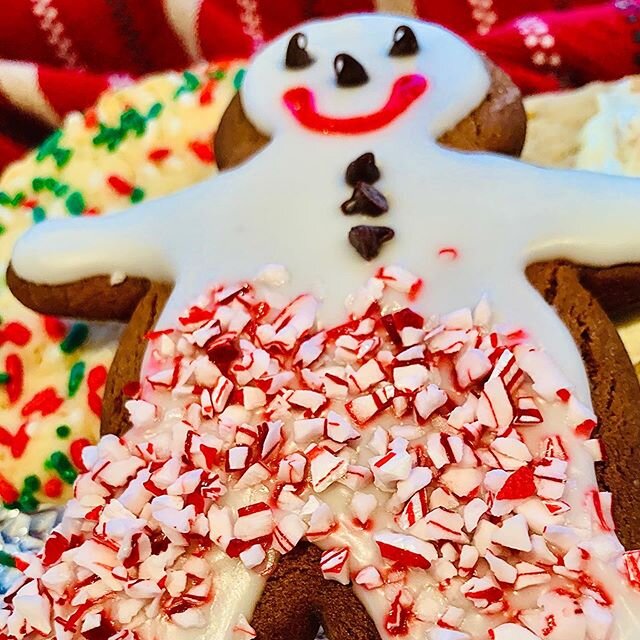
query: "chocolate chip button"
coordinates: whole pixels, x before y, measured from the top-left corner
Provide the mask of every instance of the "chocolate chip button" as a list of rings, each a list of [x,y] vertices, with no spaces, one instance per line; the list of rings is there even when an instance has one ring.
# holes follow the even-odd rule
[[[393,39],[393,44],[388,54],[393,57],[402,57],[411,56],[417,54],[419,50],[418,42],[414,32],[411,28],[405,25],[397,27]]]
[[[370,261],[379,255],[383,244],[387,242],[393,238],[395,234],[392,228],[381,226],[358,225],[353,227],[349,232],[348,237],[350,243],[365,260]]]
[[[298,32],[293,35],[290,40],[287,49],[285,60],[285,66],[289,69],[302,69],[311,65],[314,61],[307,50],[307,38],[304,33]]]
[[[385,213],[389,210],[389,206],[385,196],[374,187],[364,182],[357,182],[352,195],[350,199],[344,202],[341,207],[342,212],[347,215],[360,214],[375,217],[379,216]]]
[[[375,162],[375,157],[373,153],[368,152],[363,154],[348,165],[345,176],[346,182],[351,186],[355,187],[358,182],[363,182],[369,184],[375,183],[380,177],[380,171]]]

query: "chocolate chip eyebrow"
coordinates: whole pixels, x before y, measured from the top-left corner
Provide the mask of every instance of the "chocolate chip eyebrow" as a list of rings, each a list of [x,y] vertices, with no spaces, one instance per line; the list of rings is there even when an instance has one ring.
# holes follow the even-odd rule
[[[389,56],[394,57],[406,57],[416,55],[420,48],[415,34],[411,28],[405,25],[401,25],[395,30],[393,38],[393,43],[389,51]]]
[[[308,41],[307,36],[301,32],[296,32],[291,38],[288,44],[285,59],[285,65],[287,69],[303,69],[308,67],[315,62],[314,58],[307,52]]]

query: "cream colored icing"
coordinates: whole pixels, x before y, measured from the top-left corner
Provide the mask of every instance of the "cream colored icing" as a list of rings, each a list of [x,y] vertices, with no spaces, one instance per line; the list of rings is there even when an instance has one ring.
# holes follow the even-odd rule
[[[634,181],[596,175],[545,170],[496,156],[463,154],[438,147],[436,139],[483,101],[490,82],[480,57],[453,35],[433,25],[383,16],[358,16],[332,21],[303,25],[316,64],[304,71],[285,72],[282,68],[288,33],[259,53],[248,72],[242,100],[248,117],[273,140],[264,151],[238,169],[161,200],[150,202],[108,219],[53,222],[30,231],[16,246],[12,263],[21,277],[38,283],[57,284],[114,271],[176,281],[176,289],[160,320],[160,327],[172,325],[177,314],[211,282],[251,277],[263,263],[284,263],[292,272],[291,290],[312,291],[324,299],[321,318],[327,324],[338,318],[345,298],[370,272],[372,267],[357,257],[346,240],[348,228],[361,220],[344,218],[338,207],[349,194],[342,177],[347,164],[362,152],[374,151],[384,176],[378,185],[392,206],[383,223],[393,227],[397,235],[373,265],[396,263],[426,277],[424,289],[415,307],[437,313],[476,302],[486,292],[500,321],[528,329],[534,341],[544,345],[574,385],[577,395],[586,402],[589,396],[584,366],[564,325],[526,281],[522,268],[533,260],[561,257],[598,266],[639,259],[640,218],[635,214],[640,188]],[[383,131],[354,137],[318,136],[298,127],[280,101],[284,90],[302,84],[316,91],[320,111],[339,117],[373,110],[383,103],[394,80],[405,73],[422,73],[431,84],[424,97]],[[602,580],[617,594],[615,640],[624,640],[637,625],[638,599],[621,586],[618,574],[604,563],[598,567]],[[366,65],[372,81],[358,89],[336,89],[331,60],[340,52],[348,52]],[[596,480],[588,453],[574,441],[570,474],[576,502]],[[386,57],[394,29],[401,23],[411,24],[422,46],[418,56],[406,60]],[[437,252],[444,246],[457,248],[460,258],[452,263],[440,260]],[[357,590],[374,618],[379,614],[378,604]],[[212,620],[229,604],[222,600],[212,605]],[[245,598],[254,600],[259,588],[248,586]],[[356,548],[366,557],[368,547],[360,542]]]
[[[16,208],[0,206],[0,269],[4,274],[16,239],[33,225],[32,207],[34,202],[45,211],[47,218],[62,218],[70,215],[65,205],[69,193],[81,193],[87,208],[106,215],[125,206],[130,198],[116,192],[106,180],[109,175],[118,175],[142,189],[147,197],[160,197],[210,176],[215,170],[215,163],[202,161],[190,148],[192,141],[210,143],[221,116],[235,92],[233,79],[241,67],[236,63],[223,66],[200,64],[189,72],[199,86],[191,91],[181,91],[186,82],[184,75],[175,71],[149,76],[131,85],[106,91],[87,114],[72,112],[65,119],[59,132],[59,146],[72,152],[68,162],[59,168],[52,157],[38,160],[37,149],[5,169],[0,178],[0,190],[12,196],[22,191],[26,203]],[[46,416],[34,415],[29,420],[30,440],[21,456],[15,458],[8,447],[0,446],[0,473],[20,491],[26,477],[37,474],[44,484],[52,475],[44,466],[52,451],[61,450],[68,455],[70,444],[78,438],[97,440],[99,432],[99,418],[87,405],[86,376],[95,367],[110,364],[116,349],[120,330],[118,326],[91,324],[87,343],[69,355],[61,352],[58,342],[45,333],[42,317],[18,303],[2,279],[0,283],[0,308],[2,327],[11,322],[19,322],[31,330],[31,340],[24,346],[7,343],[0,344],[0,370],[4,370],[5,356],[15,353],[21,358],[25,375],[22,396],[13,403],[0,384],[0,425],[11,432],[17,431],[26,419],[20,414],[23,407],[38,391],[52,387],[64,401],[56,411]],[[114,152],[92,142],[99,130],[98,123],[111,127],[118,127],[122,113],[131,108],[145,114],[157,103],[163,105],[159,115],[149,122],[143,135],[128,135]],[[85,381],[76,394],[70,398],[67,387],[70,369],[78,361],[85,362]],[[61,195],[35,188],[36,179],[52,178],[69,188]],[[148,156],[155,149],[165,149],[168,157],[154,162]],[[68,425],[71,431],[68,438],[60,439],[55,432],[58,425]],[[66,485],[59,501],[68,500],[72,488]],[[40,492],[39,499],[50,501],[52,497]],[[203,98],[204,90],[209,91],[210,101]]]
[[[594,170],[617,175],[637,176],[640,171],[640,96],[637,79],[629,78],[614,85],[607,91],[600,92],[597,96],[597,111],[585,124],[579,135],[579,148],[575,161],[576,168]]]

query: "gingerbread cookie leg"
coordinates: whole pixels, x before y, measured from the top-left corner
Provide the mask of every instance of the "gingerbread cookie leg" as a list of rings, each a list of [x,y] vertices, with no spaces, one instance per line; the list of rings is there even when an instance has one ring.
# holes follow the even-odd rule
[[[614,516],[621,541],[628,550],[640,547],[640,530],[636,520],[637,488],[631,479],[636,475],[636,463],[640,450],[640,387],[632,365],[614,326],[596,299],[581,284],[581,268],[565,263],[545,263],[528,266],[527,274],[531,282],[560,315],[581,351],[589,379],[594,409],[600,420],[600,429],[596,434],[604,444],[605,460],[599,467],[599,483],[604,489],[615,491]],[[605,456],[608,450],[612,456]]]
[[[137,385],[140,379],[141,368],[147,345],[145,337],[155,326],[172,289],[171,285],[159,283],[150,283],[147,291],[139,300],[121,337],[119,345],[110,368],[105,388],[101,421],[101,435],[109,433],[120,436],[130,429],[129,415],[125,405],[128,396],[124,391],[129,383]]]
[[[314,640],[320,623],[331,638],[348,638],[352,640],[379,640],[380,636],[363,606],[350,587],[325,580],[320,570],[321,551],[317,547],[307,544],[301,544],[279,561],[267,582],[261,599],[254,613],[252,623],[260,640]]]

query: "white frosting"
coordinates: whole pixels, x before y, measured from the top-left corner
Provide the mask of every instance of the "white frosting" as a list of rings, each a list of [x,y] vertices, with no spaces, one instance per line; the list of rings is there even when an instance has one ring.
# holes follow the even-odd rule
[[[597,96],[597,112],[588,121],[580,133],[578,151],[575,162],[577,168],[585,168],[618,175],[637,176],[640,169],[640,93],[637,79],[629,78],[614,85],[607,91],[600,92]]]
[[[249,119],[274,139],[261,153],[237,169],[166,198],[142,204],[117,216],[49,222],[36,226],[16,246],[12,264],[21,277],[40,284],[60,284],[95,275],[115,273],[176,281],[176,288],[161,318],[161,327],[174,325],[176,315],[212,283],[249,278],[268,262],[286,265],[292,275],[289,291],[310,291],[324,299],[321,319],[327,324],[341,317],[345,297],[370,275],[372,266],[357,255],[346,239],[351,226],[372,221],[342,215],[339,206],[351,193],[344,181],[345,166],[363,152],[373,151],[383,175],[377,186],[388,198],[391,212],[374,222],[392,227],[396,235],[373,264],[399,264],[425,278],[425,285],[415,307],[437,313],[473,304],[486,292],[500,321],[529,329],[534,340],[550,351],[585,402],[589,396],[587,379],[579,353],[561,321],[527,282],[522,269],[536,259],[564,258],[598,266],[640,260],[639,184],[635,181],[586,173],[550,171],[498,156],[460,153],[442,148],[435,141],[483,101],[490,83],[481,58],[458,38],[436,26],[380,15],[352,17],[303,25],[315,65],[300,71],[285,71],[283,61],[290,32],[262,50],[248,70],[242,100]],[[282,103],[282,93],[301,84],[314,91],[321,113],[338,117],[369,113],[385,103],[394,80],[407,73],[420,73],[428,79],[429,90],[385,130],[358,136],[321,136],[300,127]],[[601,579],[618,594],[615,640],[625,640],[630,629],[640,628],[638,599],[623,590],[617,572],[603,565]],[[371,79],[364,87],[348,89],[335,87],[333,58],[344,51],[363,62]],[[422,48],[416,57],[391,58],[386,55],[398,24],[410,24]],[[595,484],[593,465],[585,449],[576,445],[570,475],[578,490]],[[444,247],[456,247],[458,260],[442,260],[437,253]],[[212,620],[228,609],[228,603],[213,602]],[[245,595],[253,603],[260,588],[252,581]],[[379,608],[357,589],[374,618]],[[208,637],[217,640],[228,637],[212,630]]]

